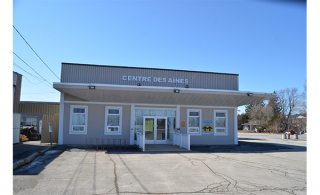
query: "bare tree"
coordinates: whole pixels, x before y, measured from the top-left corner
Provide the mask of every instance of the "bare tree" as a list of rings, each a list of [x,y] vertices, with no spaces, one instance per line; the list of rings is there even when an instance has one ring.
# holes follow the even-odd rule
[[[304,89],[304,90],[301,95],[301,102],[299,111],[301,115],[302,114],[307,113],[307,87],[306,82],[305,80]]]
[[[277,118],[273,120],[269,127],[271,131],[272,130],[273,130],[277,133],[279,133],[279,132],[281,125],[280,127],[281,122],[280,124],[280,120],[281,119]]]
[[[300,97],[300,95],[297,88],[291,88],[293,89],[286,88],[288,89],[278,91],[277,93],[278,95],[278,103],[281,109],[280,112],[280,119],[282,128],[287,129],[289,121],[291,115],[296,113],[298,110],[299,106],[301,102]]]
[[[266,127],[268,126],[271,119],[273,115],[273,108],[270,106],[266,106],[259,104],[258,104],[251,107],[251,110],[249,114],[250,118],[250,121],[254,121],[257,125],[261,126]]]

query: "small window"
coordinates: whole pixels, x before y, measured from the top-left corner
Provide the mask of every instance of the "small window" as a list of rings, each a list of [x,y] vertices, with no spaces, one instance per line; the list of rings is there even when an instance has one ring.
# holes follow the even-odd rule
[[[69,133],[72,134],[87,134],[87,118],[88,106],[81,106],[71,105],[70,120],[70,128]]]
[[[106,107],[105,126],[104,134],[107,135],[121,135],[121,125],[122,117],[121,115],[122,111],[122,107]]]
[[[26,126],[37,126],[38,122],[38,118],[34,117],[26,117]]]
[[[227,110],[215,110],[214,113],[214,131],[215,135],[228,135],[227,128]]]
[[[201,117],[201,110],[189,110],[188,108],[188,134],[193,135],[200,135],[201,132],[200,131],[201,127],[200,129],[201,123],[200,125],[201,120],[200,115]]]

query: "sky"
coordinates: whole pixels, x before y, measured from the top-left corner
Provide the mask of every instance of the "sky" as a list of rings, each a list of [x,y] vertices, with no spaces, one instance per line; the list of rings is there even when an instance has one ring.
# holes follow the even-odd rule
[[[39,1],[13,0],[13,25],[55,74],[60,78],[61,70],[61,62],[68,62],[90,64],[156,68],[202,71],[239,74],[240,91],[267,92],[269,93],[283,89],[296,87],[301,94],[306,80],[306,1],[266,1],[240,0],[236,1],[214,0],[181,1],[183,0],[142,1],[132,0],[128,1],[114,0],[79,1],[71,0]],[[13,62],[21,68],[13,65],[13,70],[23,75],[21,101],[49,101],[56,102],[60,101],[59,92],[25,72],[22,69],[34,75],[39,76],[14,54]],[[33,52],[17,32],[13,28],[13,52],[17,55],[41,75],[50,83],[60,81],[41,61]],[[244,112],[244,107],[239,107],[240,112]]]

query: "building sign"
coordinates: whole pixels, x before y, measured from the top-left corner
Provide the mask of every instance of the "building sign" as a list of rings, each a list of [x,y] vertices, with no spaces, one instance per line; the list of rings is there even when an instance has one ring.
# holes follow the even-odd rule
[[[187,121],[183,120],[181,122],[181,127],[186,127],[186,122]]]
[[[128,81],[145,82],[150,82],[167,83],[173,83],[188,84],[188,79],[181,78],[169,77],[170,78],[162,77],[154,77],[136,76],[131,76],[123,75],[122,78],[123,81]]]
[[[50,122],[49,125],[49,132],[52,132],[52,126]]]
[[[202,134],[208,135],[209,134],[213,134],[213,121],[211,120],[203,120],[202,129]]]
[[[42,129],[42,120],[40,120],[39,123],[39,132],[41,135]]]

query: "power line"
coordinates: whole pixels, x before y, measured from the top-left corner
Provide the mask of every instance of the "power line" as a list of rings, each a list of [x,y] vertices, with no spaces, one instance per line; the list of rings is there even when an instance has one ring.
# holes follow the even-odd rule
[[[13,61],[13,65],[19,68],[30,75],[40,80],[41,79],[44,81],[43,79],[36,76],[28,72],[22,68],[14,62]]]
[[[40,81],[41,84],[41,81],[44,85],[52,89],[52,87],[46,83],[43,82],[44,80],[38,77],[37,77],[26,71],[16,64],[13,64],[16,66],[27,73],[34,77],[36,79]],[[29,80],[28,79],[27,77],[23,75],[30,83],[35,84],[33,83]]]
[[[32,50],[39,58],[46,66],[56,77],[60,80],[60,79],[49,67],[41,58],[34,50],[25,39],[15,27],[13,24],[13,27],[18,33],[27,44]]]
[[[31,84],[36,85],[37,85],[43,82],[43,81],[38,82],[40,83],[36,83],[36,84],[31,82],[26,76],[22,75],[22,76],[28,80]]]
[[[36,71],[29,65],[23,60],[14,52],[13,53],[22,61],[35,72],[44,80],[48,83],[49,83],[50,86],[52,84],[49,82],[44,78]]]
[[[45,80],[34,75],[23,69],[15,63],[13,61],[13,65],[19,68],[33,77],[37,79],[42,82]],[[53,87],[45,83],[42,83],[45,85],[50,88],[51,88]],[[25,76],[24,77],[31,83]]]

